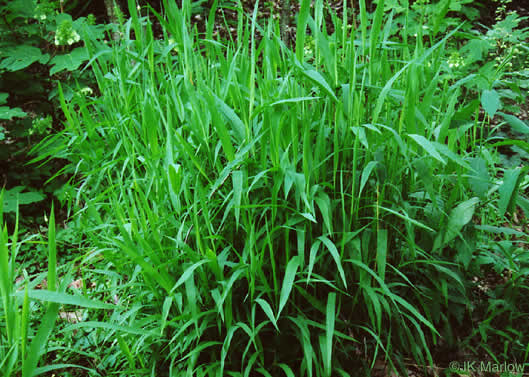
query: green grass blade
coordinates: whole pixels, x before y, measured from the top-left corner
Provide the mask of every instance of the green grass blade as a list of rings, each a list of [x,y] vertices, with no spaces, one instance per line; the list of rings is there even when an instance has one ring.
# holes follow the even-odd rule
[[[281,313],[288,300],[290,293],[292,290],[295,278],[299,264],[299,259],[297,256],[293,256],[287,265],[283,282],[280,295],[279,307],[277,315],[275,320],[278,320]]]
[[[300,6],[300,10],[298,16],[296,32],[296,44],[295,48],[296,52],[296,57],[299,62],[302,62],[304,59],[304,53],[305,41],[307,22],[310,15],[310,10],[311,0],[301,0]]]
[[[28,352],[28,357],[24,360],[22,370],[22,377],[33,377],[40,357],[44,354],[47,344],[47,342],[54,328],[59,309],[59,305],[52,302],[48,307],[46,313],[43,317],[36,335],[32,341]],[[51,294],[56,292],[47,292]]]
[[[57,270],[56,272],[57,264],[57,258],[56,254],[57,252],[56,246],[55,231],[55,218],[54,213],[53,202],[52,205],[49,222],[48,229],[48,247],[49,251],[48,260],[48,290],[53,291],[57,289],[56,285],[57,281]]]
[[[277,321],[273,313],[273,311],[271,307],[268,303],[268,302],[263,299],[259,298],[258,298],[254,301],[261,306],[261,307],[266,315],[270,320],[274,326],[278,331],[279,333],[279,329],[277,325]]]
[[[47,302],[54,304],[72,305],[85,308],[104,309],[113,309],[117,307],[114,305],[108,304],[98,300],[92,299],[82,296],[76,296],[61,292],[53,291],[28,289],[27,294],[30,299]],[[20,291],[15,294],[16,297],[24,297],[25,293]]]
[[[337,267],[340,276],[345,287],[346,289],[347,287],[347,282],[345,277],[345,273],[343,267],[341,263],[341,258],[337,249],[333,242],[328,238],[324,236],[321,236],[317,238],[326,246],[330,253]]]
[[[324,368],[326,377],[330,377],[332,373],[332,359],[333,339],[335,323],[336,307],[336,293],[331,291],[328,295],[326,310],[326,326],[325,345],[325,349]]]
[[[429,155],[433,157],[444,165],[446,162],[439,153],[435,147],[433,143],[432,143],[423,136],[421,135],[410,134],[409,137],[411,138],[418,144],[427,151]]]
[[[388,233],[387,229],[379,229],[377,233],[377,254],[376,258],[377,262],[377,271],[381,279],[385,281],[386,264],[388,247]]]

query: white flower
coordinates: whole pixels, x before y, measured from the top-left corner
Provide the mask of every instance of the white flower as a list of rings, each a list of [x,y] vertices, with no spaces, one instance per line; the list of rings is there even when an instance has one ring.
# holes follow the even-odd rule
[[[81,89],[80,88],[80,93],[82,94],[89,95],[93,93],[93,90],[89,87],[85,87]]]

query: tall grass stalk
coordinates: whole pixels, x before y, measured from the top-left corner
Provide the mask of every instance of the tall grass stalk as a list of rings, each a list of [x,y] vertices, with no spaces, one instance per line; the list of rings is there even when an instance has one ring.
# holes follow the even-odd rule
[[[460,91],[444,88],[439,77],[444,45],[456,30],[428,45],[404,30],[404,42],[395,43],[392,16],[384,17],[384,1],[380,1],[373,16],[367,13],[365,1],[360,0],[359,30],[348,30],[345,20],[334,19],[334,35],[326,31],[321,0],[312,13],[309,0],[301,1],[294,52],[287,48],[273,30],[280,30],[274,20],[263,26],[256,23],[257,4],[251,16],[239,11],[236,40],[213,40],[214,11],[209,13],[205,38],[189,28],[188,0],[181,11],[172,1],[164,1],[164,14],[158,15],[164,38],[155,40],[149,19],[138,14],[134,0],[129,0],[131,18],[125,26],[128,33],[118,44],[102,52],[98,46],[88,46],[95,58],[92,65],[102,95],[96,98],[76,97],[68,102],[60,95],[66,119],[65,131],[56,138],[79,173],[79,197],[87,236],[123,276],[141,276],[145,294],[138,302],[145,317],[141,324],[157,330],[159,338],[132,351],[122,338],[118,344],[129,365],[134,366],[133,352],[155,359],[154,371],[171,375],[243,376],[258,371],[265,375],[310,376],[355,375],[352,366],[372,368],[380,353],[393,366],[398,354],[408,354],[425,366],[433,363],[429,349],[440,339],[440,329],[452,319],[438,316],[439,309],[460,305],[451,298],[466,295],[457,267],[445,251],[466,223],[454,221],[453,211],[473,212],[477,201],[459,178],[470,171],[465,150],[445,141]],[[306,30],[315,38],[315,54],[307,53]],[[362,346],[371,359],[368,366],[358,354]]]

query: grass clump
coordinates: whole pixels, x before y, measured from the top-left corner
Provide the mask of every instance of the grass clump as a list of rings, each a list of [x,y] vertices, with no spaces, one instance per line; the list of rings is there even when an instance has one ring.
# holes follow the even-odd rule
[[[236,40],[217,40],[212,37],[215,4],[203,35],[189,29],[190,1],[181,8],[164,1],[164,16],[158,15],[164,38],[155,39],[150,22],[129,0],[130,20],[124,26],[124,36],[114,47],[88,45],[101,96],[61,100],[66,119],[64,131],[40,148],[68,159],[78,178],[77,209],[88,240],[127,282],[121,292],[125,312],[112,319],[136,329],[119,335],[110,368],[142,374],[220,376],[276,375],[303,376],[357,375],[359,369],[368,374],[378,359],[403,372],[407,356],[425,368],[434,363],[431,351],[456,349],[462,341],[476,335],[461,329],[472,319],[470,278],[486,265],[491,232],[501,232],[495,208],[510,214],[523,199],[516,195],[526,187],[526,168],[507,168],[502,182],[495,177],[493,167],[497,157],[487,141],[493,134],[477,111],[467,111],[475,85],[454,75],[446,50],[459,27],[440,37],[435,33],[426,39],[394,28],[393,13],[386,15],[382,0],[371,16],[360,0],[360,28],[348,29],[346,8],[341,19],[333,17],[334,33],[326,32],[323,2],[301,1],[294,51],[280,40],[277,21],[258,26],[255,14],[239,13]],[[526,289],[527,250],[510,243],[519,259],[508,259],[519,274],[508,288],[513,295],[504,299],[521,314],[524,310],[516,300]],[[505,336],[505,354],[523,356],[527,338],[513,316],[499,320],[511,324],[512,336]],[[478,334],[493,334],[495,329],[479,327]],[[505,312],[492,310],[491,322]],[[504,262],[508,254],[493,253]]]

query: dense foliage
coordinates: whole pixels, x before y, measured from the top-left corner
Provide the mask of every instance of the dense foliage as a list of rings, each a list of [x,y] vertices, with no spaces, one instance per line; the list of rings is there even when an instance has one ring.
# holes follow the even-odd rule
[[[62,129],[51,132],[36,145],[34,163],[58,158],[67,161],[63,171],[73,176],[63,190],[70,192],[67,203],[73,214],[61,231],[51,210],[46,243],[38,244],[30,234],[18,241],[18,230],[0,232],[0,283],[3,300],[0,315],[0,369],[7,375],[30,376],[62,368],[67,375],[328,376],[389,375],[391,369],[404,376],[416,367],[420,374],[462,372],[447,362],[481,359],[527,365],[529,350],[529,250],[527,246],[529,122],[521,115],[527,107],[529,34],[524,18],[500,8],[497,23],[488,30],[476,25],[479,13],[468,0],[417,1],[379,0],[370,7],[362,0],[354,10],[345,1],[339,11],[322,0],[300,0],[291,44],[281,32],[279,18],[260,19],[258,2],[250,13],[241,2],[210,2],[203,31],[194,23],[202,3],[163,1],[162,12],[128,1],[130,18],[107,30],[120,34],[111,44],[104,41],[88,23],[56,14],[47,39],[84,44],[62,55],[20,53],[30,63],[50,64],[57,74],[57,60],[80,50],[83,59],[66,67],[76,79],[83,61],[95,81],[91,91],[73,93],[72,84],[57,84],[57,95],[64,119]],[[31,273],[16,265],[17,256],[33,244],[36,250],[47,255],[48,268]],[[0,202],[16,213],[15,194],[11,189]],[[74,261],[61,263],[60,248],[75,249]],[[226,20],[224,8],[234,10],[235,20]],[[224,23],[227,34],[217,33],[215,26]],[[5,113],[22,111],[10,106]],[[0,67],[9,67],[6,57]]]

